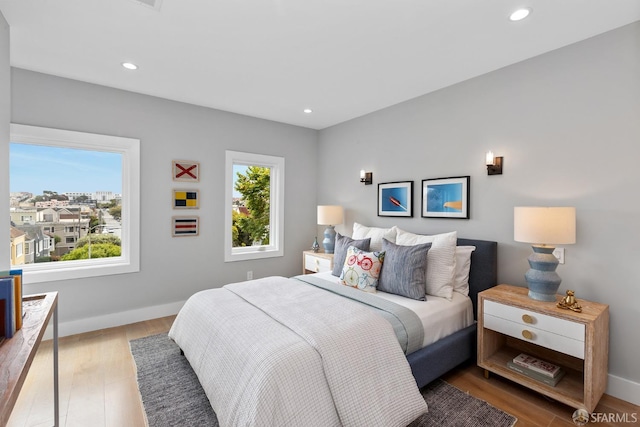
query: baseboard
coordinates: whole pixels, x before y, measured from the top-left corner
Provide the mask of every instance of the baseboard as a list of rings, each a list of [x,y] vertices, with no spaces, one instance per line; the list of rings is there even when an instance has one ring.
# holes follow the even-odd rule
[[[177,314],[184,304],[184,301],[148,307],[115,313],[59,323],[58,328],[59,337],[67,336],[109,328],[158,318]],[[44,333],[44,339],[53,339],[53,331],[51,323]]]
[[[640,383],[637,383],[624,378],[619,377],[609,374],[608,377],[608,384],[605,393],[612,396],[640,406]]]

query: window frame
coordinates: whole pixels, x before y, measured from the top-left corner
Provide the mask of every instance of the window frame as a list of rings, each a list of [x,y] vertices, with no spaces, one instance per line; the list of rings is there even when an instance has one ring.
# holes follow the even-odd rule
[[[225,201],[223,205],[225,210],[224,253],[224,262],[229,262],[276,257],[284,256],[284,188],[285,161],[283,157],[227,150],[225,150]],[[233,169],[234,165],[270,167],[270,221],[269,244],[234,248],[233,243],[232,230],[233,190],[234,174]]]
[[[122,200],[121,256],[86,260],[41,263],[12,266],[23,270],[23,282],[27,284],[128,273],[140,272],[140,140],[131,138],[16,124],[12,123],[10,129],[10,143],[16,143],[96,151],[103,151],[122,154]]]

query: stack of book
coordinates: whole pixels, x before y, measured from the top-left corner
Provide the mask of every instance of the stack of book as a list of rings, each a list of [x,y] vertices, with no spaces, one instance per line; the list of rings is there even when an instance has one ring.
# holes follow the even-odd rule
[[[16,331],[22,327],[23,310],[22,309],[22,270],[9,270],[11,271],[0,272],[0,336],[7,338],[12,338]]]
[[[528,377],[548,385],[555,387],[565,374],[565,372],[561,367],[545,361],[523,353],[521,353],[506,365],[511,369],[520,373]]]

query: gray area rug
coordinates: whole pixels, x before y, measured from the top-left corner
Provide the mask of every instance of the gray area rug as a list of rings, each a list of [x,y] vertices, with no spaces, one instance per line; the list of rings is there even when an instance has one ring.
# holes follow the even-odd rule
[[[138,384],[148,422],[150,427],[191,426],[219,426],[216,416],[196,376],[185,357],[181,355],[178,346],[165,334],[160,334],[130,341],[131,351],[137,367]],[[429,407],[429,412],[411,424],[410,427],[440,426],[449,427],[467,426],[510,427],[515,424],[516,418],[440,380],[436,380],[422,389],[422,393]]]

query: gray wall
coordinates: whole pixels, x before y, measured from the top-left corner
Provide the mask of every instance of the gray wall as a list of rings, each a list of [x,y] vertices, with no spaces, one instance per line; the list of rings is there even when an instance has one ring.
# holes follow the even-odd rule
[[[274,274],[289,275],[299,274],[301,267],[301,253],[310,243],[310,238],[301,241],[300,235],[312,236],[315,229],[315,193],[299,182],[315,182],[317,131],[166,100],[14,68],[12,74],[13,97],[11,119],[15,123],[135,138],[141,139],[141,269],[139,273],[27,285],[27,293],[56,290],[60,292],[60,322],[65,323],[183,301],[196,291],[246,279],[246,271],[252,270],[255,278]],[[262,260],[223,263],[224,193],[224,165],[226,149],[285,157],[285,257]],[[185,213],[171,209],[171,190],[179,184],[172,181],[171,164],[172,159],[200,161],[201,175],[200,182],[192,186],[200,189],[201,208],[193,213],[200,215],[200,235],[196,237],[171,238],[171,216]]]
[[[566,263],[557,269],[563,280],[561,291],[574,288],[578,297],[610,304],[610,374],[640,384],[639,342],[637,328],[640,311],[640,274],[637,267],[640,256],[640,211],[638,162],[640,155],[640,22],[617,30],[321,131],[318,149],[318,204],[342,204],[346,209],[346,224],[335,229],[349,234],[354,221],[367,225],[390,226],[394,224],[411,232],[432,233],[458,230],[460,236],[499,241],[499,282],[526,286],[524,279],[530,246],[513,241],[513,207],[522,205],[573,206],[577,207],[577,243],[566,247]],[[429,219],[419,217],[421,179],[471,175],[471,216],[469,220]],[[414,218],[377,218],[377,183],[414,180]],[[490,150],[505,158],[504,175],[488,177],[484,164],[485,152]],[[359,169],[373,171],[374,185],[368,186],[359,183]]]

